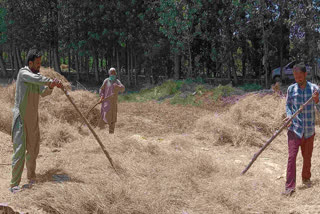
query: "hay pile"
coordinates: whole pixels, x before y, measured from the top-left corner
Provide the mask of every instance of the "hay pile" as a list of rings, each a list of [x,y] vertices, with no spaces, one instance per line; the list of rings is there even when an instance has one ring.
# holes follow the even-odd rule
[[[41,133],[42,140],[46,145],[50,145],[54,147],[60,147],[64,144],[79,139],[83,135],[88,135],[88,130],[84,130],[77,128],[81,126],[82,120],[78,113],[63,92],[59,89],[55,88],[52,94],[44,98],[40,99],[39,110],[40,121]],[[88,110],[99,100],[99,95],[83,90],[71,91],[71,84],[61,75],[51,69],[45,68],[40,71],[45,76],[60,79],[69,92],[69,94],[73,101],[84,116],[87,115]],[[87,118],[89,122],[94,128],[98,123],[100,110],[99,105],[91,111]],[[85,129],[84,124],[81,128]]]
[[[1,87],[0,85],[0,96],[1,94],[0,102],[0,113],[1,111],[0,118],[0,132],[3,132],[7,134],[10,134],[11,132],[12,116],[13,116],[12,109],[14,104],[15,88],[15,83],[12,84],[6,87]]]
[[[272,133],[280,127],[285,116],[285,99],[276,95],[267,95],[251,94],[241,100],[230,108],[228,112],[220,113],[222,114],[216,113],[209,117],[207,116],[200,119],[196,122],[196,132],[198,136],[209,140],[216,145],[222,145],[226,144],[237,145],[250,145],[261,146],[267,137],[271,137]]]
[[[275,95],[248,95],[229,108],[228,111],[211,111],[193,107],[176,106],[154,102],[138,103],[120,103],[115,135],[110,136],[106,130],[95,129],[116,165],[120,168],[121,180],[114,172],[93,136],[84,128],[79,131],[80,118],[66,97],[59,89],[55,89],[52,95],[40,99],[39,109],[41,138],[41,151],[38,159],[37,174],[39,181],[32,189],[13,195],[7,191],[10,178],[12,146],[9,134],[0,132],[0,137],[5,136],[0,152],[0,163],[10,163],[1,169],[0,178],[0,202],[6,202],[15,209],[32,213],[117,213],[121,214],[146,213],[271,213],[290,213],[302,203],[307,204],[308,200],[316,203],[320,194],[316,188],[297,192],[297,196],[289,200],[281,198],[280,193],[284,187],[284,179],[279,178],[285,169],[286,157],[286,144],[281,144],[281,150],[266,150],[244,177],[240,174],[256,149],[250,146],[263,143],[262,138],[268,138],[282,123],[285,99]],[[70,91],[70,96],[84,114],[98,99],[97,94],[86,91]],[[13,84],[7,88],[0,88],[0,93],[7,94],[0,97],[2,110],[11,111]],[[99,116],[99,107],[96,107],[89,117],[91,124],[95,126]],[[68,180],[58,183],[53,179],[58,174],[69,178]],[[314,166],[319,165],[319,152],[315,151],[313,156]],[[46,76],[64,78],[51,70],[47,70]],[[317,177],[320,173],[318,167],[314,167],[313,176]],[[0,114],[3,119],[7,114],[2,111]],[[223,145],[210,148],[210,144]],[[22,185],[26,180],[25,170]],[[7,119],[11,126],[11,115]],[[239,145],[239,147],[233,147],[228,145]],[[205,143],[208,147],[203,149]]]
[[[65,87],[69,90],[71,89],[71,85],[66,78],[62,75],[54,71],[53,69],[49,68],[41,67],[40,72],[43,76],[53,79],[56,78],[62,81],[62,82],[64,86]]]

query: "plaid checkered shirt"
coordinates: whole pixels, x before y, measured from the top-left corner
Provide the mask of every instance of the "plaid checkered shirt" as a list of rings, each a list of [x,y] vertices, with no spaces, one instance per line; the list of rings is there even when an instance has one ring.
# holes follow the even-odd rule
[[[288,128],[301,138],[304,136],[304,138],[308,138],[312,136],[315,132],[315,106],[319,112],[320,110],[320,101],[316,104],[312,100],[308,105],[304,107],[303,111],[296,116],[292,121],[292,125]],[[291,117],[295,112],[299,110],[300,106],[304,104],[308,99],[312,97],[312,95],[315,90],[319,90],[318,86],[307,81],[307,86],[303,89],[300,88],[297,83],[293,84],[289,86],[287,92],[286,107],[286,111],[287,117]]]

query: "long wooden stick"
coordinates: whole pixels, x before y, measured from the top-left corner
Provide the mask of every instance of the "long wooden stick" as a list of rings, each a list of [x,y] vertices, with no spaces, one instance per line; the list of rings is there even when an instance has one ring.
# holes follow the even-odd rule
[[[62,89],[63,93],[64,92],[68,99],[74,107],[79,114],[82,119],[86,124],[96,139],[104,153],[108,159],[111,165],[119,177],[120,177],[113,163],[112,159],[107,151],[99,138],[87,120],[80,111],[75,104],[69,95],[67,91],[63,86]]]
[[[283,129],[287,127],[290,122],[303,110],[303,108],[313,100],[313,97],[311,97],[308,101],[301,106],[300,106],[299,110],[294,113],[290,118],[290,119],[283,124],[280,128],[280,129],[276,131],[273,135],[261,148],[257,153],[255,153],[252,159],[245,169],[241,172],[241,175],[245,174],[254,162],[258,157],[272,141],[280,134]]]
[[[85,117],[88,118],[89,113],[99,104],[103,102],[113,96],[115,94],[112,94],[108,96],[101,101],[100,100],[92,107],[90,109],[87,113]],[[79,128],[83,125],[84,121],[83,121],[79,127]]]

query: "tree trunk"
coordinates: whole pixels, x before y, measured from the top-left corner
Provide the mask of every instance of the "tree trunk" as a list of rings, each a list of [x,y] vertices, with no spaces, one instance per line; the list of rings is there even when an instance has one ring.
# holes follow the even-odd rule
[[[53,70],[54,68],[54,63],[55,65],[54,60],[54,52],[52,46],[50,49],[50,56],[51,66],[50,66]]]
[[[80,70],[81,64],[79,62],[79,58],[78,51],[73,51],[74,53],[74,58],[73,56],[75,64],[76,75],[77,81],[80,81]]]
[[[119,79],[121,82],[121,72],[120,67],[119,56],[119,52],[117,47],[116,49],[116,56],[117,66],[117,70],[119,74],[118,77],[119,75]]]
[[[84,68],[86,72],[87,76],[86,81],[89,81],[90,79],[89,64],[89,56],[85,55],[84,58]]]
[[[284,42],[283,37],[283,32],[282,34],[283,29],[283,26],[281,22],[280,31],[280,42],[281,46],[280,47],[280,77],[282,82],[284,75],[283,70],[283,66],[282,68],[283,64],[283,40]]]
[[[245,79],[247,75],[246,71],[248,69],[246,68],[247,54],[247,43],[245,37],[242,42],[242,50],[243,54],[242,59],[242,75]]]
[[[232,51],[229,52],[230,56],[229,67],[231,69],[231,73],[234,79],[233,80],[234,85],[236,85],[237,87],[238,83],[238,79],[236,71],[234,64],[234,60],[232,55]]]
[[[286,7],[287,3],[286,5],[286,0],[283,0],[282,3],[281,5],[280,3],[280,46],[281,44],[280,49],[280,74],[281,82],[284,78],[283,67],[282,68],[283,64],[283,54],[284,42],[283,27],[284,23],[283,19],[284,15],[284,11]]]
[[[174,79],[177,80],[180,78],[181,64],[181,57],[179,53],[175,53],[174,56]]]
[[[16,79],[17,77],[17,75],[19,71],[19,67],[17,57],[15,50],[15,48],[13,48],[11,52],[13,60],[14,69],[13,78]]]
[[[269,49],[268,51],[267,35],[265,30],[263,25],[263,46],[264,52],[263,61],[263,65],[265,76],[265,87],[268,88],[270,87],[269,84],[268,67],[269,67],[268,64],[268,59],[269,61],[268,57]]]
[[[228,72],[230,76],[229,77],[231,81],[231,74],[233,77],[233,83],[236,85],[238,85],[238,79],[236,71],[234,64],[233,53],[233,48],[232,48],[234,44],[233,43],[232,36],[233,32],[231,30],[230,23],[231,22],[227,21],[226,28],[226,30],[225,28],[227,34],[228,44],[225,46],[229,49],[227,50],[229,53],[229,63],[226,64],[229,65],[229,69],[231,69],[230,73]]]
[[[138,75],[139,75],[142,68],[142,67],[141,63],[138,63],[137,66],[138,67],[136,73],[136,81],[138,85]],[[139,62],[140,62],[140,61],[139,60]]]
[[[54,70],[59,73],[61,74],[60,63],[58,49],[57,44],[56,44],[53,51],[54,51]]]
[[[84,57],[83,56],[79,56],[79,52],[77,52],[77,56],[79,63],[79,80],[81,80],[85,79],[83,74],[85,72],[84,63],[85,65],[84,61]],[[82,74],[83,76],[81,76]]]
[[[137,68],[140,66],[137,66],[137,55],[135,55],[134,60],[134,64],[135,74],[134,72],[135,76],[134,79],[135,77],[135,84],[137,87],[138,80],[137,82],[138,78],[138,73],[139,69]]]
[[[18,48],[17,46],[15,49],[15,51],[17,59],[17,63],[19,68],[22,68],[23,65],[21,57],[21,52]]]
[[[5,62],[3,58],[3,52],[1,46],[0,49],[0,65],[1,73],[0,71],[1,76],[6,77],[6,75],[7,77],[6,66]]]
[[[269,60],[268,56],[269,48],[268,50],[268,45],[265,41],[264,46],[264,50],[265,60],[264,65],[265,81],[265,86],[266,88],[270,88],[269,81],[269,70],[268,72],[269,65],[268,60]],[[266,40],[266,37],[265,38]]]
[[[103,66],[102,67],[103,63],[102,65],[103,58],[102,56],[102,59],[100,58],[101,54],[99,54],[98,56],[98,60],[99,68],[98,66],[99,70],[98,68],[99,72],[100,70]]]
[[[12,55],[12,47],[9,53],[8,52],[8,57],[10,62],[11,72],[12,78],[14,78],[15,69],[14,66],[14,59]]]
[[[68,52],[68,73],[70,76],[71,69],[72,68],[70,68],[72,64],[71,61],[71,50],[69,47]]]
[[[127,77],[128,85],[131,86],[130,71],[130,60],[129,49],[127,45],[127,49],[126,47],[127,51],[126,50],[127,63]]]
[[[152,86],[154,84],[153,73],[153,66],[151,66],[149,70],[149,82]]]
[[[0,65],[2,77],[6,77],[7,76],[6,67],[5,63],[3,59],[3,53],[1,49],[0,51]]]
[[[51,49],[50,46],[48,52],[47,50],[48,54],[48,57],[47,58],[50,69],[52,67],[51,54]]]
[[[99,81],[99,77],[98,66],[99,61],[98,63],[98,55],[95,50],[94,52],[93,50],[93,67],[92,65],[94,72],[95,76],[95,80],[98,84]]]
[[[60,66],[62,64],[66,64],[66,61],[64,52],[61,52],[61,54],[59,54],[59,58],[63,60],[62,61],[60,60],[59,59]]]
[[[111,65],[111,61],[110,63],[111,57],[109,58],[107,54],[107,51],[104,55],[105,64],[104,69],[106,71],[108,71],[108,66]],[[117,71],[118,73],[118,70]]]
[[[188,45],[188,49],[189,55],[188,53],[189,57],[189,61],[188,72],[188,76],[187,74],[188,78],[189,78],[193,76],[192,65],[192,57],[191,53],[192,55],[191,50],[191,46],[190,41]]]
[[[135,87],[137,85],[136,78],[136,72],[134,72],[135,68],[134,70],[134,52],[132,48],[131,49],[130,53],[132,54],[130,54],[131,58],[130,56],[131,60],[131,79],[134,79],[134,83]]]

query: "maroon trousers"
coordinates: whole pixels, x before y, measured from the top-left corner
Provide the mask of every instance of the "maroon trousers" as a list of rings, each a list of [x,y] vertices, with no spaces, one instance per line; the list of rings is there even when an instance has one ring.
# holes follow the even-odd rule
[[[286,186],[285,184],[286,189],[295,189],[296,181],[296,159],[299,149],[300,145],[303,158],[303,162],[302,177],[303,180],[310,179],[311,175],[311,161],[312,153],[313,149],[314,135],[306,139],[305,140],[304,136],[300,139],[294,132],[289,130],[288,133],[288,150],[289,154],[287,167]]]

